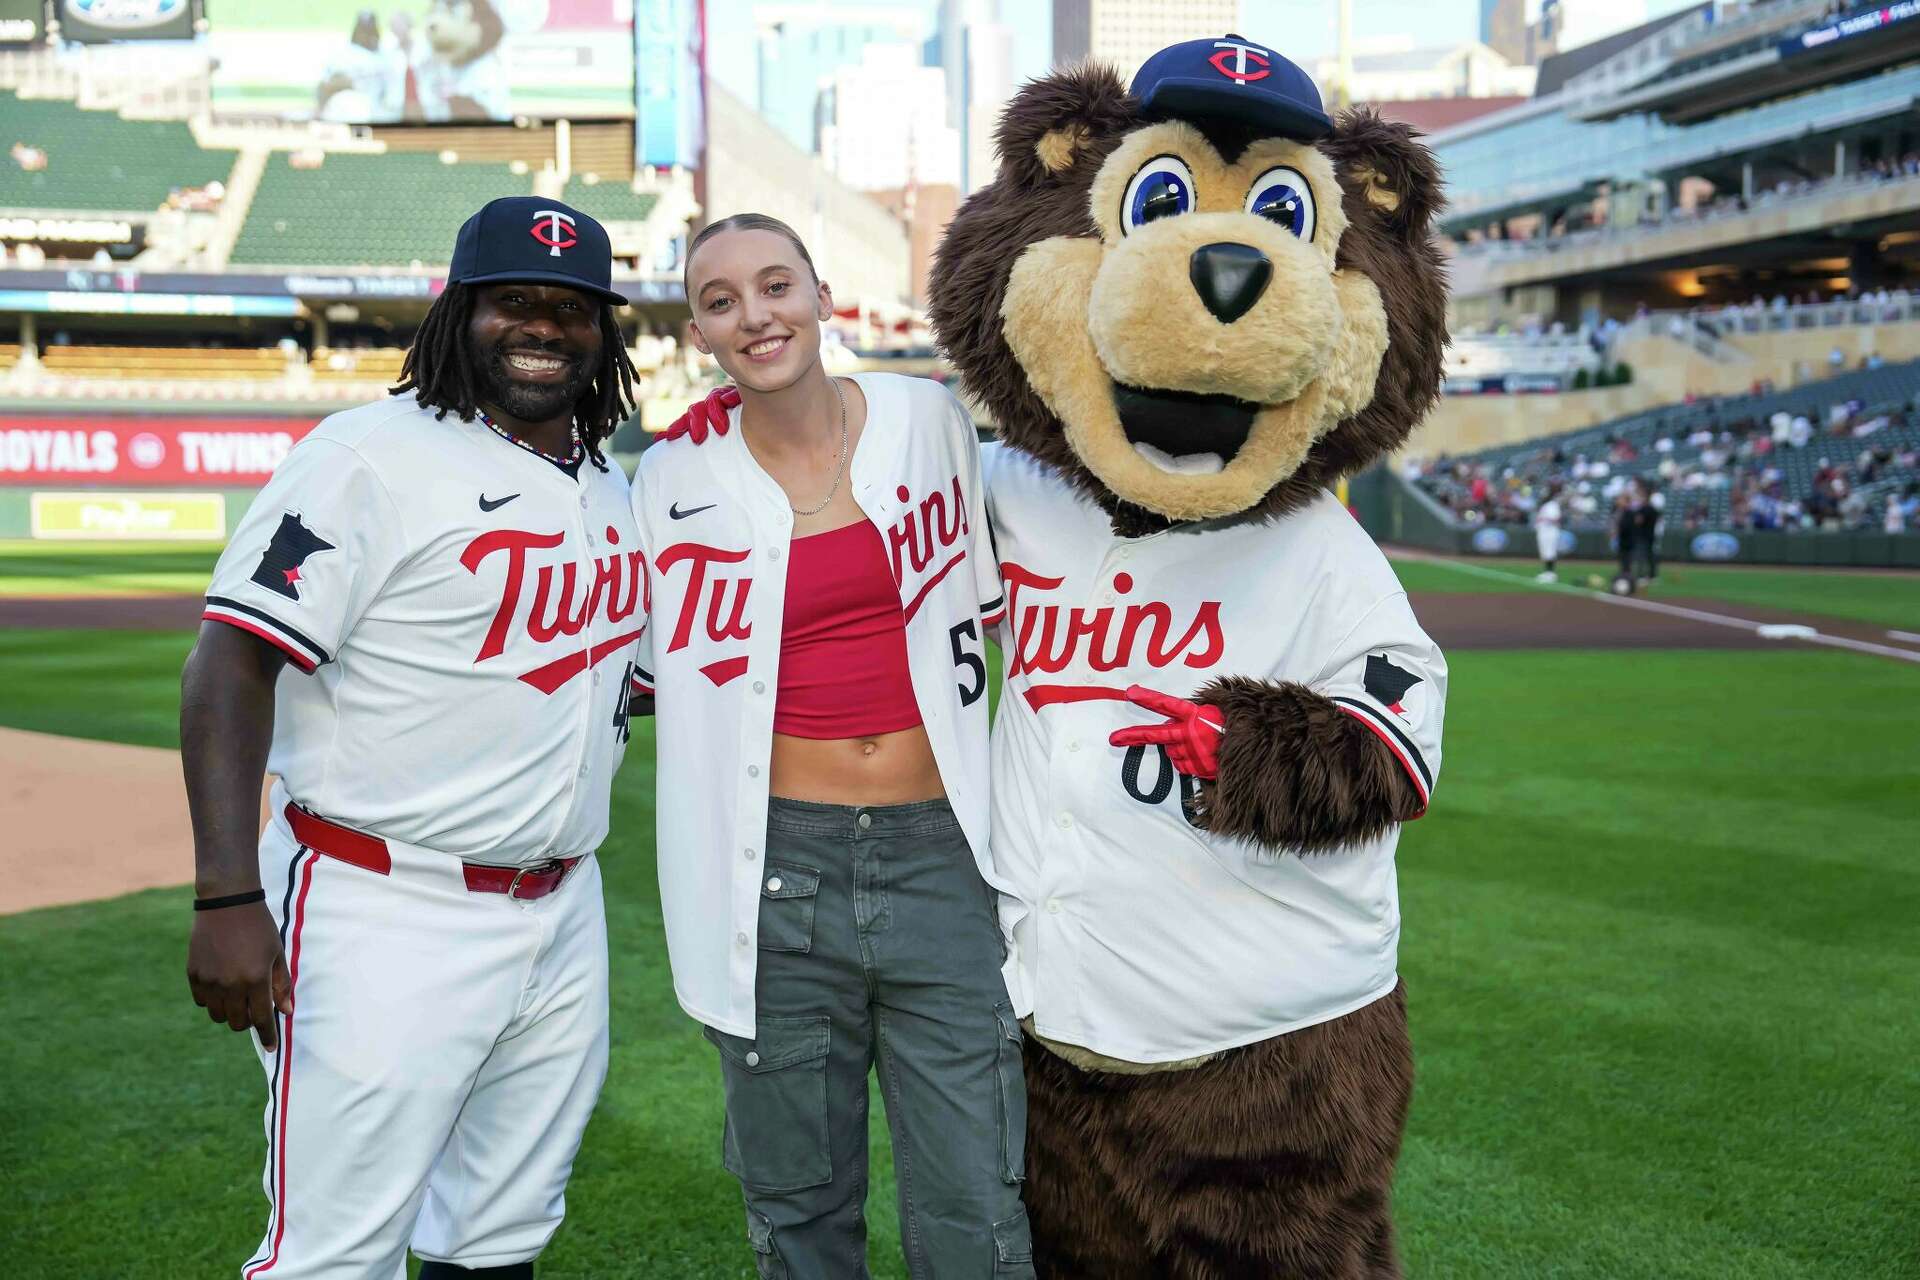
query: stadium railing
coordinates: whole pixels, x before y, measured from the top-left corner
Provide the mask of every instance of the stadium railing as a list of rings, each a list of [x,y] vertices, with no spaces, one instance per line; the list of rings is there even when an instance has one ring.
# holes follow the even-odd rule
[[[1674,229],[1730,221],[1811,202],[1828,200],[1859,191],[1920,183],[1920,171],[1890,174],[1862,173],[1796,186],[1787,191],[1760,191],[1743,203],[1728,201],[1697,210],[1671,210],[1665,218],[1618,226],[1589,227],[1559,235],[1514,239],[1457,240],[1453,248],[1457,256],[1494,259],[1538,257],[1576,250],[1612,241],[1642,237]]]

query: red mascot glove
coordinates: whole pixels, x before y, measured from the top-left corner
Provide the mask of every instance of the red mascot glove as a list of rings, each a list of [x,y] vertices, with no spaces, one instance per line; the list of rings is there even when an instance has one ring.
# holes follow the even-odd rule
[[[1163,747],[1177,771],[1197,778],[1211,780],[1218,776],[1220,747],[1224,734],[1224,715],[1217,706],[1197,704],[1138,685],[1128,687],[1126,695],[1130,702],[1169,718],[1159,724],[1135,726],[1115,730],[1109,737],[1110,745],[1122,747],[1159,745]]]
[[[673,440],[689,435],[695,445],[703,444],[710,432],[724,436],[729,429],[728,411],[742,402],[738,387],[728,384],[716,388],[702,401],[696,402],[668,427],[664,439]]]

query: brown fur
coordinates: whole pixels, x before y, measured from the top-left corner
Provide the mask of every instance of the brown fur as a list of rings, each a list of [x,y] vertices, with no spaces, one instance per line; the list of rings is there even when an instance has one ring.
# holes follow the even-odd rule
[[[999,131],[1000,173],[960,209],[938,251],[930,316],[949,357],[1009,443],[1048,465],[1109,514],[1119,536],[1141,536],[1190,518],[1278,521],[1402,443],[1435,401],[1443,368],[1445,277],[1429,223],[1442,203],[1436,166],[1413,132],[1363,109],[1347,113],[1307,160],[1246,128],[1208,121],[1142,138],[1150,123],[1110,69],[1082,66],[1026,86],[1007,111]],[[1350,1014],[1176,1069],[1138,1074],[1078,1067],[1030,1037],[1026,1049],[1029,1119],[1027,1202],[1039,1275],[1057,1280],[1239,1280],[1243,1277],[1374,1280],[1398,1275],[1388,1198],[1413,1079],[1402,987]],[[1195,694],[1227,715],[1218,779],[1202,784],[1197,823],[1276,851],[1328,855],[1417,814],[1420,799],[1386,747],[1328,700],[1296,684],[1227,676]],[[1227,484],[1143,483],[1111,403],[1116,364],[1149,389],[1226,394],[1259,408],[1235,478],[1237,511],[1219,515]],[[1327,340],[1280,353],[1272,315],[1220,322],[1191,306],[1145,306],[1180,286],[1195,236],[1217,225],[1273,260],[1282,303],[1323,308]],[[1192,168],[1201,204],[1186,238],[1161,223],[1133,230],[1123,249],[1113,213],[1137,153],[1166,139]],[[1287,154],[1315,189],[1324,235],[1279,246],[1224,197],[1251,189],[1247,169]],[[1134,501],[1122,500],[1095,469],[1121,480]],[[1295,362],[1294,370],[1260,368],[1261,358]]]
[[[1054,237],[1098,237],[1089,209],[1090,190],[1102,164],[1132,132],[1149,124],[1111,69],[1089,64],[1027,85],[1008,108],[998,132],[1001,166],[994,182],[968,199],[948,229],[937,254],[930,311],[935,331],[968,388],[995,418],[1004,439],[1060,471],[1076,488],[1108,511],[1122,536],[1137,536],[1168,527],[1174,518],[1115,497],[1069,446],[1062,424],[1041,400],[1002,332],[1002,310],[1014,262],[1027,247]],[[1360,108],[1343,114],[1320,149],[1333,161],[1348,225],[1338,244],[1336,267],[1365,274],[1378,288],[1388,324],[1389,345],[1369,402],[1315,442],[1301,463],[1240,516],[1244,520],[1272,520],[1298,509],[1323,488],[1396,449],[1437,398],[1443,365],[1446,285],[1442,258],[1430,232],[1431,219],[1442,205],[1437,167],[1412,130]],[[1044,138],[1067,129],[1077,141],[1066,169],[1051,171],[1039,148]],[[1231,130],[1207,128],[1208,139],[1230,163],[1255,139]],[[1057,161],[1063,149],[1050,144],[1046,156]]]
[[[1029,1042],[1025,1059],[1030,1118],[1025,1195],[1040,1280],[1220,1280],[1283,1277],[1299,1280],[1377,1280],[1398,1275],[1389,1205],[1392,1175],[1414,1080],[1402,987],[1351,1014],[1219,1056],[1189,1072],[1142,1075],[1087,1072]]]
[[[1272,847],[1320,853],[1383,834],[1393,824],[1419,816],[1420,798],[1405,773],[1372,732],[1330,700],[1296,684],[1230,677],[1215,680],[1194,696],[1196,701],[1221,707],[1226,718],[1217,780],[1202,783],[1196,824],[1217,834],[1247,839]]]

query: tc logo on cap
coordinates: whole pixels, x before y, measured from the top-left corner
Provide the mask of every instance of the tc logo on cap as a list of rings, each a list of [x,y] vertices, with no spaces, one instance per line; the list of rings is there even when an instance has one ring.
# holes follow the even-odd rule
[[[534,239],[549,248],[549,256],[559,258],[563,250],[579,244],[574,219],[570,214],[559,210],[543,209],[535,212],[530,232]]]
[[[1270,73],[1270,61],[1265,50],[1230,39],[1213,42],[1213,46],[1217,51],[1207,61],[1224,76],[1241,85],[1265,79]]]

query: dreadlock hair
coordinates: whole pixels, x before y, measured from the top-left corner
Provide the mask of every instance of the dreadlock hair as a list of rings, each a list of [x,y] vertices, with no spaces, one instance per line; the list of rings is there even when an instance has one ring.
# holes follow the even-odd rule
[[[399,383],[390,389],[396,395],[411,391],[419,404],[436,408],[438,419],[452,411],[462,422],[472,422],[478,413],[481,384],[469,337],[474,295],[472,286],[451,282],[431,306],[406,354]],[[608,467],[601,445],[633,411],[636,375],[611,304],[599,303],[598,322],[602,340],[599,361],[592,380],[574,404],[573,417],[593,466],[604,472]]]

